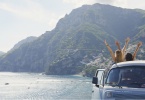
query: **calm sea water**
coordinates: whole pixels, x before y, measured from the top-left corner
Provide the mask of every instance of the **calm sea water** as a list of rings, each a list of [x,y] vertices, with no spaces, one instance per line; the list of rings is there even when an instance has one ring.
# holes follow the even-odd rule
[[[0,72],[0,100],[90,100],[91,98],[92,86],[91,82],[91,78],[83,77],[75,75],[69,76],[64,76],[50,75],[46,75],[30,73],[18,73],[4,72]]]

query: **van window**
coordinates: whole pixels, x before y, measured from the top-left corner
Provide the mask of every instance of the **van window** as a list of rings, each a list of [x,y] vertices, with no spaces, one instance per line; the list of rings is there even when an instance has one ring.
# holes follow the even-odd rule
[[[145,66],[125,66],[127,67],[115,68],[111,69],[108,75],[107,79],[105,83],[105,85],[111,85],[111,86],[115,85],[128,87],[139,88],[145,88]]]
[[[97,76],[99,84],[101,83],[100,80],[101,82],[102,74],[104,71],[100,70],[99,70],[97,72]]]
[[[107,79],[107,82],[106,83],[111,85],[115,85],[118,84],[119,79],[119,75],[120,69],[119,69],[115,68],[117,69],[112,69],[109,73],[109,75]]]

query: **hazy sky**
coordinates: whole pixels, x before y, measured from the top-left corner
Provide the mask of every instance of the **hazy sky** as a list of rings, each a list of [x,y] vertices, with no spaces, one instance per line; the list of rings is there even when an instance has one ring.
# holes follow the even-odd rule
[[[34,36],[39,36],[47,31],[51,31],[53,29],[60,18],[64,17],[65,14],[69,14],[73,9],[79,7],[84,4],[86,4],[90,5],[95,3],[99,3],[108,4],[125,8],[138,8],[145,9],[145,0],[0,0],[0,51],[2,51],[6,52],[11,49],[14,45],[15,44],[21,40],[27,38],[25,37]]]

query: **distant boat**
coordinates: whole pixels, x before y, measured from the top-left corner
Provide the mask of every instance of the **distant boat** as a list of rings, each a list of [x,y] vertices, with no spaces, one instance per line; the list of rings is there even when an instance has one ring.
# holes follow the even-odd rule
[[[5,83],[5,85],[9,85],[9,83]]]

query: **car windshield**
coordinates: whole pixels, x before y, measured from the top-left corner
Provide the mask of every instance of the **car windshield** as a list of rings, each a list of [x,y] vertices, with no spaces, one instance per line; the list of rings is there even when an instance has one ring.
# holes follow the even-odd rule
[[[135,88],[145,88],[145,67],[143,66],[129,66],[127,67],[117,68],[113,68],[112,71],[111,69],[106,80],[105,85],[118,86],[132,87]]]

